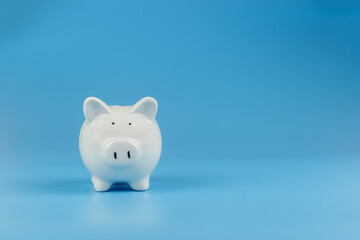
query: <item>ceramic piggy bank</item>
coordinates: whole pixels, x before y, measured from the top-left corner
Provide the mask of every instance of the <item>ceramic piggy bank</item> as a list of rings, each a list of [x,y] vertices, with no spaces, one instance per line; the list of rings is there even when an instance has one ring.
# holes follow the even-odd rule
[[[100,191],[107,191],[115,183],[128,183],[133,190],[147,190],[149,186],[149,180],[150,176],[157,165],[160,157],[162,144],[160,131],[155,118],[157,111],[157,103],[155,99],[147,96],[132,106],[109,106],[99,99],[94,97],[90,97],[85,100],[83,108],[85,117],[85,121],[81,129],[79,141],[80,152],[83,161],[86,167],[92,175],[92,180],[95,190]]]

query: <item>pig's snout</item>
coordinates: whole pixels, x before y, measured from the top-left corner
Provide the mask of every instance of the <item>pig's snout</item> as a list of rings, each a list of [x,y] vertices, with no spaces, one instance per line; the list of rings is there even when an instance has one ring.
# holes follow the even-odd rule
[[[130,159],[131,158],[131,154],[129,150],[127,153],[128,158]],[[114,152],[114,159],[117,159],[117,152]]]
[[[129,165],[135,162],[139,157],[141,153],[141,150],[140,145],[135,139],[129,138],[113,138],[115,139],[111,139],[103,144],[103,151],[105,155],[106,160],[105,161],[110,164],[116,166],[124,166]]]

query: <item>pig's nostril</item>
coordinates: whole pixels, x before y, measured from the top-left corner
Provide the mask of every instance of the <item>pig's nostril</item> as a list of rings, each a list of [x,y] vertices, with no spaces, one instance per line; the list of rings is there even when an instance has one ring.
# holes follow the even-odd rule
[[[129,160],[131,158],[130,153],[130,151],[128,151],[127,153]]]
[[[117,159],[117,154],[118,153],[114,152],[114,159]]]

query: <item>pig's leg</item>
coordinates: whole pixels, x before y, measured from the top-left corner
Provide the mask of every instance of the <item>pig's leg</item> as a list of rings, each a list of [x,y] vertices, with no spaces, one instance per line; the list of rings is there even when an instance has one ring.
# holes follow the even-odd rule
[[[95,190],[98,191],[105,191],[109,190],[112,184],[111,182],[104,181],[98,178],[93,176],[92,179],[92,181],[94,185]]]
[[[149,177],[145,178],[141,180],[132,182],[129,183],[130,187],[134,190],[140,191],[147,190],[149,187]]]

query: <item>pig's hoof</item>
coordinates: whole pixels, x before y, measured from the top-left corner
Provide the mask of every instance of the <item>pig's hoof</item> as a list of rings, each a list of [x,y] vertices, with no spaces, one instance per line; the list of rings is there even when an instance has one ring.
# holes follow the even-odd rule
[[[149,187],[149,179],[145,179],[143,180],[129,183],[130,187],[134,190],[139,191],[143,191],[148,189]]]
[[[100,192],[109,190],[112,184],[112,183],[101,180],[95,177],[94,178],[93,176],[92,181],[94,185],[94,187],[96,191],[100,191]]]

